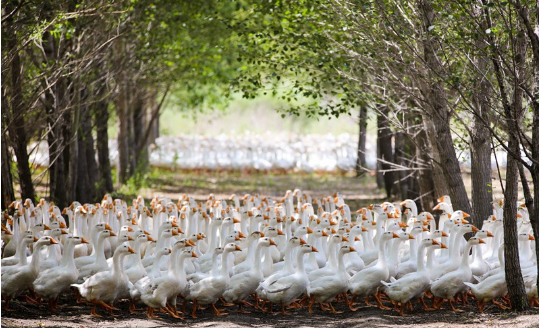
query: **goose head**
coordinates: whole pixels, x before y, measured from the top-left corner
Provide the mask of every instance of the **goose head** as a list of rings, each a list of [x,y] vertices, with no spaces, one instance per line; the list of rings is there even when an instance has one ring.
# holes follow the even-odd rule
[[[131,247],[126,244],[120,244],[116,249],[114,254],[116,254],[118,252],[120,254],[136,254],[136,253]]]
[[[475,237],[481,238],[483,239],[489,237],[493,237],[493,235],[490,231],[486,230],[478,230],[475,235]]]
[[[239,246],[234,243],[228,243],[224,248],[223,252],[231,252],[240,251],[242,250]]]
[[[69,242],[76,245],[83,244],[87,244],[89,243],[85,238],[77,236],[69,236],[68,238],[67,236],[67,240],[68,244]]]
[[[299,247],[298,252],[301,253],[305,254],[307,253],[318,252],[318,251],[315,247],[310,245],[311,244],[305,244],[300,246]]]
[[[446,213],[448,213],[452,212],[452,208],[451,207],[448,203],[443,202],[439,202],[433,209],[434,210],[440,210]]]
[[[535,240],[534,236],[530,234],[524,233],[520,233],[518,236],[518,240],[521,241],[530,241]]]
[[[35,244],[35,246],[34,244],[35,249],[39,249],[42,246],[48,246],[56,244],[58,244],[58,242],[57,240],[50,236],[44,236],[40,238],[39,238]]]
[[[299,237],[295,236],[291,238],[290,238],[288,242],[292,247],[295,247],[306,244],[306,241]]]
[[[264,237],[260,239],[258,244],[265,247],[274,246],[276,246],[276,244],[271,238],[267,237]]]
[[[355,248],[351,246],[345,245],[346,246],[342,246],[339,251],[342,253],[347,254],[347,253],[356,252],[356,249]]]
[[[313,231],[310,227],[302,226],[297,228],[296,229],[294,235],[294,236],[301,237],[306,235],[309,234],[313,233]]]
[[[476,236],[472,237],[468,240],[468,244],[473,245],[485,244],[485,241],[482,239],[478,237],[474,237]]]

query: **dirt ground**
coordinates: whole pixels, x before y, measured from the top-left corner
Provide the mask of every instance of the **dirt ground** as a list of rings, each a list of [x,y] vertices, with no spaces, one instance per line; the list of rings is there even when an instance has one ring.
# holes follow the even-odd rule
[[[321,310],[314,306],[313,313],[308,313],[307,309],[288,310],[292,315],[269,314],[252,308],[250,314],[238,313],[236,306],[225,308],[229,315],[221,317],[216,317],[210,308],[197,312],[198,318],[193,320],[188,314],[184,320],[174,319],[164,313],[157,313],[160,319],[148,319],[142,309],[135,314],[128,314],[128,302],[119,302],[114,305],[121,310],[116,312],[117,317],[112,317],[98,309],[103,318],[88,315],[92,306],[88,304],[77,304],[71,293],[63,296],[59,303],[63,306],[57,314],[48,313],[48,307],[44,304],[40,306],[17,301],[13,301],[10,306],[15,311],[7,312],[2,309],[1,318],[1,327],[71,327],[75,328],[102,327],[112,328],[127,327],[169,327],[173,326],[202,327],[312,327],[426,327],[539,327],[539,310],[534,309],[522,314],[517,314],[499,309],[493,305],[487,305],[484,314],[479,314],[475,305],[458,306],[466,312],[458,313],[450,311],[445,305],[440,311],[425,311],[417,304],[412,312],[406,317],[401,317],[393,310],[383,311],[377,308],[362,306],[356,312],[352,312],[342,303],[335,303],[335,308],[344,313],[338,314],[332,314]],[[189,303],[187,310],[192,309]],[[278,310],[275,305],[274,310]]]

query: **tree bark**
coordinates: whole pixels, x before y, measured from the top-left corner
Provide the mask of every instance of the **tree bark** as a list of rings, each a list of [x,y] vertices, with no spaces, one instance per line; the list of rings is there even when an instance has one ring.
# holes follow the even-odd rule
[[[473,96],[474,115],[472,119],[472,125],[470,130],[471,144],[471,169],[472,191],[472,200],[473,204],[471,221],[476,227],[481,227],[483,221],[492,214],[492,201],[493,203],[492,188],[491,149],[489,123],[490,125],[490,84],[488,80],[484,75],[489,66],[487,42],[480,36],[474,45],[478,52],[475,64],[477,71],[477,81]],[[482,6],[477,6],[477,16],[482,15]],[[481,25],[482,30],[487,30],[487,25],[484,21]]]
[[[19,180],[21,188],[21,195],[22,199],[28,198],[36,201],[34,188],[32,178],[27,147],[28,142],[24,116],[26,108],[24,101],[22,90],[21,63],[19,53],[17,49],[18,45],[16,35],[12,28],[8,28],[5,32],[5,37],[7,40],[7,45],[8,51],[13,52],[13,57],[10,64],[11,82],[11,99],[10,118],[11,122],[9,124],[10,138],[13,142],[13,146],[17,161],[17,165],[19,176]],[[10,12],[11,5],[7,5],[6,9]]]
[[[126,183],[129,176],[128,170],[129,166],[129,146],[128,142],[129,136],[129,117],[128,112],[125,86],[123,85],[124,81],[122,81],[122,84],[118,85],[119,93],[115,102],[118,120],[118,138],[117,136],[118,151],[117,183],[121,185]]]
[[[435,188],[434,183],[435,181],[433,171],[433,163],[427,152],[429,148],[429,143],[426,131],[422,130],[417,133],[416,141],[418,146],[416,149],[416,155],[418,162],[416,166],[420,169],[418,172],[418,177],[419,193],[421,197],[420,200],[421,209],[429,211],[435,206],[436,197],[435,196]]]
[[[12,165],[11,156],[8,149],[7,144],[6,135],[2,135],[1,142],[1,149],[2,153],[1,158],[2,162],[1,169],[1,184],[2,200],[1,206],[2,210],[6,210],[11,203],[15,200],[15,195],[13,187],[13,180],[11,170]],[[2,96],[2,101],[4,98]]]
[[[393,149],[392,144],[392,132],[387,118],[390,110],[385,106],[380,106],[379,109],[380,113],[378,115],[378,133],[379,157],[378,159],[379,165],[382,171],[392,170],[393,168],[391,164],[394,163]],[[384,186],[388,199],[391,199],[394,180],[394,172],[392,171],[382,173]]]
[[[74,98],[73,106],[73,110],[70,128],[69,143],[68,169],[67,182],[68,180],[67,191],[67,198],[69,204],[77,199],[77,183],[79,170],[78,169],[79,161],[78,157],[80,153],[79,138],[79,134],[80,104],[80,91],[75,87],[74,88],[73,92],[77,94]],[[79,82],[74,82],[77,87]]]
[[[367,106],[361,106],[359,112],[359,130],[358,147],[356,165],[356,177],[360,176],[364,173],[364,169],[362,169],[366,167],[366,153],[365,155],[366,147],[366,143],[367,121]]]
[[[86,163],[88,182],[87,190],[88,196],[88,202],[92,202],[99,201],[100,197],[96,193],[96,185],[98,181],[98,176],[99,174],[96,160],[96,156],[94,143],[94,139],[92,133],[91,114],[88,108],[86,108],[86,113],[82,121],[82,138],[81,143],[85,150]]]
[[[435,36],[430,32],[429,28],[435,24],[435,12],[429,0],[419,0],[419,7],[421,14],[423,33],[424,31],[423,44],[424,58],[428,68],[429,82],[425,84],[429,90],[424,90],[426,95],[429,106],[429,110],[435,133],[430,137],[435,139],[435,145],[439,152],[441,168],[454,208],[462,210],[471,214],[471,207],[462,178],[460,167],[453,144],[450,128],[450,120],[449,109],[447,103],[447,96],[444,83],[442,78],[443,74],[443,66],[436,54],[440,45]]]
[[[517,164],[520,159],[520,146],[518,132],[518,128],[523,116],[523,107],[522,103],[523,91],[519,86],[522,82],[521,77],[524,77],[526,45],[523,31],[519,31],[515,41],[515,62],[516,74],[514,84],[512,105],[508,105],[508,98],[505,91],[504,82],[496,59],[494,60],[495,70],[497,77],[504,106],[504,114],[507,126],[509,139],[508,148],[511,153],[508,157],[505,192],[504,199],[504,219],[503,223],[504,231],[504,245],[506,279],[509,295],[513,309],[519,311],[529,308],[525,287],[520,266],[518,247],[517,207],[518,195],[518,166]]]
[[[99,197],[104,195],[106,193],[113,191],[113,186],[109,154],[108,137],[108,129],[107,131],[109,117],[108,106],[108,102],[105,100],[101,100],[96,103],[94,117],[96,129],[96,135],[97,143],[96,141],[98,159],[99,177],[97,193]],[[100,100],[103,96],[105,87],[103,86],[99,88],[97,93]]]

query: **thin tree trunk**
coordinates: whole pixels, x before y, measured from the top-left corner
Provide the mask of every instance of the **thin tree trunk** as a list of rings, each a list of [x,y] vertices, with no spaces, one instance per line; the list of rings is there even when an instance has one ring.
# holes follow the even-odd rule
[[[389,113],[388,107],[382,105],[379,109],[380,113],[378,115],[378,134],[379,156],[378,160],[380,169],[384,171],[393,169],[391,163],[394,163],[392,141],[392,134],[387,117]],[[391,199],[394,180],[394,172],[382,172],[384,186],[388,199]]]
[[[94,117],[96,129],[96,135],[97,143],[96,141],[98,159],[99,177],[97,196],[101,198],[105,193],[113,191],[113,186],[109,154],[108,137],[108,129],[107,131],[109,117],[108,104],[104,99],[97,102],[95,109]],[[104,86],[98,89],[98,97],[101,98],[104,93]]]
[[[88,193],[88,202],[93,202],[98,201],[101,197],[96,196],[96,185],[98,181],[98,169],[96,160],[96,156],[94,146],[94,139],[92,133],[91,114],[88,107],[85,112],[85,117],[82,121],[82,140],[81,144],[82,144],[85,150],[86,164],[86,174],[88,178],[87,195]]]
[[[88,173],[86,153],[86,149],[84,139],[85,136],[81,133],[79,133],[77,142],[78,146],[77,161],[76,184],[75,192],[76,191],[75,199],[82,203],[87,203],[93,201],[93,200],[89,192],[89,186]]]
[[[2,153],[1,162],[1,191],[2,195],[1,206],[2,210],[6,210],[11,203],[15,200],[15,195],[13,186],[12,163],[12,156],[9,151],[8,146],[9,143],[7,139],[8,135],[7,131],[5,127],[7,123],[8,117],[7,113],[4,111],[1,118],[2,124],[1,149]],[[6,109],[8,108],[6,92],[8,92],[2,84],[2,91],[1,100],[2,108]]]
[[[424,34],[423,42],[424,58],[427,65],[430,79],[430,83],[427,83],[428,90],[424,90],[430,107],[430,111],[435,133],[436,134],[430,137],[435,139],[435,144],[439,153],[441,166],[444,177],[454,208],[470,213],[471,207],[462,178],[460,167],[453,144],[450,128],[450,120],[449,109],[447,105],[447,96],[444,83],[440,76],[443,76],[443,67],[437,56],[437,51],[439,43],[429,29],[431,26],[435,26],[435,12],[429,0],[419,0],[419,8],[422,15],[422,26]]]
[[[128,128],[129,121],[126,95],[125,94],[125,87],[122,83],[119,87],[119,93],[116,100],[116,106],[118,121],[118,157],[117,178],[117,182],[119,185],[126,183],[129,176],[128,172],[129,162],[129,150],[128,139],[129,135]]]
[[[472,119],[472,126],[470,130],[471,144],[471,169],[472,191],[472,202],[473,204],[471,221],[475,226],[480,227],[485,219],[492,214],[492,201],[493,203],[492,185],[491,149],[489,123],[490,125],[490,111],[491,105],[489,101],[490,95],[490,85],[488,80],[483,74],[488,70],[489,64],[487,42],[480,36],[475,43],[475,47],[478,52],[475,64],[477,71],[477,81],[472,99],[475,113]],[[483,14],[482,10],[483,6],[476,6],[476,16]],[[481,26],[484,31],[488,28],[484,19]]]
[[[79,161],[78,157],[80,153],[79,148],[79,133],[80,103],[80,90],[77,89],[78,82],[76,81],[74,85],[75,90],[72,91],[78,94],[74,96],[74,100],[72,117],[70,129],[71,130],[69,147],[68,166],[68,174],[67,179],[68,183],[67,187],[67,197],[69,204],[77,199],[77,183],[79,170],[78,169]]]
[[[504,115],[507,126],[509,139],[508,146],[510,153],[506,170],[506,182],[504,200],[504,219],[503,223],[504,231],[504,245],[506,280],[511,304],[513,309],[519,311],[525,310],[529,307],[520,264],[518,248],[517,210],[518,192],[518,167],[517,163],[520,159],[520,152],[518,131],[518,127],[521,122],[523,113],[522,99],[523,95],[523,90],[519,86],[524,72],[526,45],[523,35],[523,31],[519,31],[515,41],[515,59],[516,73],[514,84],[512,104],[509,104],[508,97],[505,89],[504,80],[501,73],[497,56],[493,57],[493,62],[496,75],[504,108]]]
[[[429,159],[432,169],[432,175],[434,187],[433,194],[434,201],[436,201],[436,198],[440,196],[449,194],[449,189],[446,183],[441,163],[442,163],[442,159],[436,143],[436,132],[431,118],[427,116],[423,116],[424,122],[427,145],[428,148],[424,149],[429,151],[423,151],[424,155],[431,154],[432,158],[433,159]]]
[[[2,201],[1,206],[2,210],[6,210],[11,203],[15,200],[15,196],[13,186],[13,180],[11,170],[12,165],[11,156],[8,149],[7,144],[6,135],[3,135],[1,139],[2,162],[1,169],[1,183]],[[1,98],[4,100],[5,96]]]
[[[142,144],[146,141],[142,139],[145,133],[145,125],[144,121],[145,113],[145,103],[142,98],[142,89],[138,90],[132,105],[133,111],[132,115],[133,123],[133,146],[131,151],[133,155],[133,160],[136,170],[135,168],[134,172],[144,172],[148,168],[147,157],[147,151],[145,151],[146,145]],[[143,150],[140,152],[136,151],[141,148]]]
[[[504,240],[505,248],[504,246],[506,280],[512,308],[518,311],[528,308],[526,293],[520,265],[518,246],[517,211],[516,205],[518,200],[518,173],[517,160],[511,156],[508,156],[508,161],[506,170],[506,184],[505,188],[503,216]],[[514,135],[510,135],[509,146],[510,150],[517,153],[519,152],[519,145],[518,140]]]
[[[19,176],[19,180],[21,188],[21,195],[22,199],[30,198],[34,201],[36,200],[30,167],[27,146],[28,143],[24,117],[26,108],[24,102],[22,90],[21,63],[20,57],[17,48],[18,46],[16,36],[11,27],[5,30],[8,50],[14,52],[12,60],[10,64],[11,82],[11,102],[10,117],[11,121],[9,125],[10,138],[13,142],[13,146],[17,161],[17,165]],[[13,6],[8,6],[7,10]]]
[[[366,143],[367,121],[367,106],[361,106],[359,112],[359,132],[358,145],[356,165],[356,176],[360,176],[365,172],[363,168],[367,167],[366,166],[366,153],[365,155],[366,147]]]

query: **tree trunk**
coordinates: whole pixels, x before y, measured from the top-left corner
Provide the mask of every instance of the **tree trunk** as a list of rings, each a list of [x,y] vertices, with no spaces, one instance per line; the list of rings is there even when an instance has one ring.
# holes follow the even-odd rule
[[[526,293],[520,265],[518,246],[517,211],[518,191],[518,173],[517,160],[511,156],[508,156],[508,160],[506,176],[506,182],[504,200],[504,218],[503,222],[504,234],[504,246],[506,280],[512,308],[518,311],[521,311],[528,308]],[[510,134],[509,149],[514,152],[519,153],[519,145],[518,140],[514,134]]]
[[[99,177],[97,195],[99,197],[103,196],[105,193],[113,191],[113,186],[109,154],[108,137],[108,129],[107,131],[109,117],[108,106],[108,102],[104,100],[101,100],[96,103],[94,116],[96,129],[96,135],[97,143],[96,141],[98,159]],[[98,97],[101,98],[105,92],[104,87],[100,87],[98,91]]]
[[[27,148],[28,143],[25,125],[25,114],[26,106],[23,99],[21,73],[21,60],[17,49],[18,45],[15,33],[11,27],[6,30],[7,47],[8,51],[13,52],[13,57],[10,64],[11,82],[11,101],[9,129],[10,133],[10,138],[13,142],[13,146],[17,161],[17,165],[21,190],[21,196],[23,200],[27,198],[36,201]],[[12,6],[10,5],[6,8],[10,9]]]
[[[471,214],[471,207],[462,178],[460,167],[453,144],[450,128],[450,120],[449,109],[447,105],[447,96],[444,83],[441,77],[443,75],[443,67],[437,56],[437,51],[439,47],[439,43],[434,35],[431,34],[429,28],[435,25],[435,12],[429,0],[419,0],[419,7],[421,14],[423,32],[425,33],[423,38],[424,56],[427,67],[428,65],[429,82],[425,84],[429,90],[424,90],[429,106],[435,133],[436,134],[430,137],[435,139],[435,144],[438,150],[440,157],[440,162],[445,182],[448,188],[454,208],[462,210]]]
[[[146,141],[142,139],[145,134],[146,125],[145,120],[145,103],[142,98],[142,90],[138,90],[137,95],[133,102],[133,117],[134,147],[132,147],[132,151],[134,159],[135,168],[136,168],[135,172],[145,172],[148,168],[148,162],[149,160],[148,153],[146,150],[147,148]],[[142,151],[137,151],[140,149]]]
[[[82,139],[80,144],[82,145],[85,150],[86,164],[87,171],[86,172],[88,178],[87,195],[88,202],[94,202],[99,201],[100,197],[96,193],[96,185],[98,181],[98,177],[99,173],[96,161],[96,156],[94,146],[94,139],[92,133],[91,114],[88,107],[85,111],[85,116],[82,121],[81,131]]]
[[[503,80],[502,75],[498,67],[495,67],[495,71],[498,80],[504,106],[504,114],[507,125],[509,141],[507,146],[510,152],[508,159],[504,200],[504,219],[503,224],[504,228],[505,260],[506,279],[509,295],[513,309],[519,311],[529,308],[527,301],[527,297],[521,270],[518,249],[517,207],[518,195],[518,167],[517,163],[520,159],[520,146],[518,132],[518,128],[522,121],[523,113],[523,107],[522,102],[523,92],[522,88],[518,87],[523,82],[520,78],[524,77],[526,45],[523,31],[519,31],[515,41],[515,66],[516,70],[512,104],[508,105],[508,99]],[[495,66],[498,64],[495,59]]]
[[[79,133],[80,103],[80,90],[76,89],[78,83],[76,80],[73,92],[77,94],[74,98],[73,105],[73,110],[70,128],[69,143],[68,169],[68,174],[67,179],[68,183],[67,188],[67,197],[69,204],[77,199],[77,183],[79,170],[78,169],[79,161],[78,157],[80,153],[79,138]]]
[[[433,166],[432,161],[427,152],[429,148],[429,143],[426,131],[422,130],[417,135],[416,140],[418,147],[416,148],[416,152],[418,163],[417,167],[419,168],[418,175],[419,192],[421,197],[420,200],[421,207],[423,211],[432,209],[435,205],[436,198],[435,195],[435,187],[434,185],[435,181],[433,171]]]
[[[2,210],[6,210],[11,203],[15,200],[15,196],[13,186],[13,180],[11,170],[12,165],[11,156],[8,149],[7,144],[6,135],[2,135],[1,142],[1,149],[2,153],[1,158],[2,162],[1,169],[1,183],[2,201],[1,206]],[[2,101],[4,98],[2,96]]]
[[[378,159],[379,165],[382,171],[392,170],[393,168],[391,164],[394,163],[392,141],[392,132],[390,128],[388,119],[389,109],[385,106],[381,106],[379,109],[380,113],[378,115],[378,142],[380,154]],[[382,173],[384,186],[388,199],[391,199],[394,180],[394,172],[392,171]]]
[[[366,143],[367,121],[367,106],[361,106],[359,112],[359,132],[358,145],[356,165],[356,176],[360,176],[364,173],[364,169],[366,166],[366,153],[365,155],[366,147]]]
[[[472,119],[472,126],[470,130],[471,144],[471,169],[472,191],[472,200],[473,206],[472,210],[471,223],[477,227],[481,227],[483,221],[492,214],[492,205],[493,200],[492,191],[491,143],[490,142],[490,131],[488,127],[490,123],[490,111],[491,105],[489,101],[490,93],[490,83],[483,73],[488,70],[489,64],[487,42],[480,36],[475,44],[478,54],[475,61],[477,81],[472,99],[474,108],[474,115]],[[482,6],[477,6],[477,16],[482,15]],[[486,22],[481,25],[483,30],[487,30]]]
[[[433,159],[429,159],[432,169],[432,175],[434,187],[433,196],[435,202],[437,197],[449,194],[449,189],[446,183],[445,184],[445,179],[441,164],[442,160],[440,152],[436,143],[436,137],[437,137],[435,128],[431,118],[425,115],[423,118],[428,145],[428,148],[425,148],[425,155],[431,155]]]
[[[129,122],[129,117],[128,112],[125,86],[121,83],[118,87],[119,89],[119,93],[115,102],[118,120],[118,138],[117,136],[118,151],[117,183],[120,185],[126,183],[129,176],[128,170],[129,166],[129,146],[128,142],[129,138],[129,130],[128,126]]]

